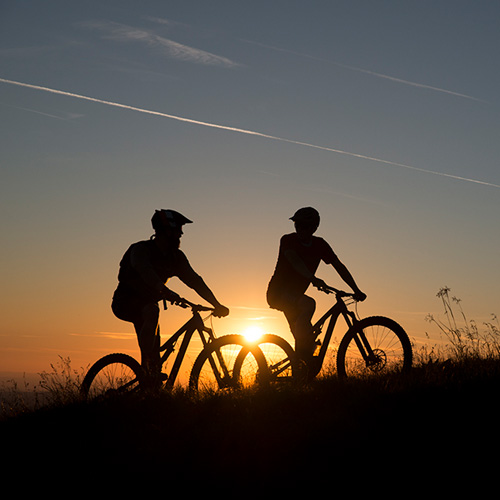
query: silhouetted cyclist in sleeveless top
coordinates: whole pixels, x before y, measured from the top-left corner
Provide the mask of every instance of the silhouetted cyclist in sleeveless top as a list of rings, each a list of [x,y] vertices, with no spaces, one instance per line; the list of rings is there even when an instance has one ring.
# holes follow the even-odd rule
[[[158,349],[160,344],[159,323],[159,301],[164,299],[175,303],[181,297],[164,285],[174,275],[195,291],[215,308],[214,315],[219,317],[226,316],[230,310],[220,303],[201,277],[192,268],[186,256],[179,248],[183,225],[193,222],[174,210],[155,210],[151,221],[155,233],[150,239],[132,244],[125,253],[120,263],[118,278],[118,285],[113,295],[112,310],[119,319],[133,323],[137,335],[142,358],[142,365],[153,374],[159,365],[159,354]]]
[[[316,308],[315,300],[304,294],[311,283],[317,287],[326,286],[325,282],[315,276],[318,267],[321,262],[332,265],[341,277],[351,288],[355,294],[355,299],[361,301],[367,296],[359,289],[347,268],[339,259],[328,243],[322,238],[314,236],[320,222],[320,216],[316,209],[309,207],[299,209],[290,219],[295,223],[295,233],[287,234],[281,237],[277,262],[274,273],[269,283],[267,291],[267,300],[270,307],[282,311],[286,317],[295,340],[295,349],[299,357],[307,362],[314,350],[314,340],[311,320]]]

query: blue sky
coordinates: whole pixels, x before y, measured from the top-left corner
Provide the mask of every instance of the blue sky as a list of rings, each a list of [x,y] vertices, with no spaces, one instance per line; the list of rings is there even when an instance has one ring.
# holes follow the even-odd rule
[[[135,340],[128,325],[113,317],[109,308],[120,257],[131,242],[151,236],[149,220],[155,208],[176,208],[196,222],[186,230],[182,245],[192,263],[232,313],[216,323],[220,334],[241,330],[245,325],[260,322],[268,329],[285,335],[286,323],[265,304],[265,288],[274,267],[279,237],[293,229],[288,219],[299,206],[314,205],[323,218],[318,234],[328,240],[370,298],[358,309],[361,315],[382,314],[394,317],[419,341],[434,330],[425,320],[426,314],[442,311],[435,292],[447,285],[460,298],[467,313],[481,323],[499,310],[498,219],[500,205],[498,61],[500,4],[489,1],[99,1],[0,1],[0,212],[3,279],[1,284],[0,369],[43,370],[57,355],[70,356],[80,366],[111,350],[135,350]],[[342,285],[333,270],[323,267],[317,274],[333,285]],[[172,310],[161,320],[166,329],[178,312]],[[328,300],[315,294],[321,311]],[[190,294],[174,281],[171,287]]]

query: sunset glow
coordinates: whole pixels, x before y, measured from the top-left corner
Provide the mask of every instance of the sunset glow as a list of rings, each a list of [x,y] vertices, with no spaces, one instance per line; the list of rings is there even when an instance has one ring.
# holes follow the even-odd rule
[[[263,328],[253,325],[255,326],[250,326],[245,329],[243,333],[243,334],[248,341],[253,342],[257,341],[265,332]]]
[[[63,356],[76,371],[112,351],[140,357],[134,326],[115,317],[109,305],[117,283],[119,262],[129,245],[152,236],[151,216],[159,207],[178,210],[194,222],[185,229],[180,245],[193,267],[231,314],[209,320],[217,335],[242,334],[254,342],[263,333],[281,336],[294,345],[284,313],[268,307],[266,291],[276,263],[280,237],[295,230],[290,218],[299,207],[315,206],[322,218],[316,235],[326,239],[368,298],[358,305],[359,316],[386,315],[401,323],[417,346],[441,342],[440,332],[424,318],[443,313],[436,292],[447,285],[461,301],[467,315],[481,325],[499,312],[500,268],[498,264],[500,196],[499,142],[500,114],[496,113],[500,75],[498,60],[500,2],[457,8],[454,1],[424,2],[360,2],[159,2],[81,2],[76,10],[72,2],[11,2],[1,11],[0,90],[0,121],[2,125],[0,196],[2,283],[1,287],[0,368],[3,372],[37,373],[47,370]],[[160,333],[166,339],[191,317],[188,310],[171,306],[160,313]],[[345,283],[331,267],[321,264],[316,275],[332,286],[344,289]],[[316,300],[315,320],[332,306],[332,298],[311,288],[306,292]],[[175,277],[167,286],[191,302],[205,301]],[[203,347],[196,337],[190,346],[187,369]],[[26,283],[36,284],[35,296],[27,295]]]

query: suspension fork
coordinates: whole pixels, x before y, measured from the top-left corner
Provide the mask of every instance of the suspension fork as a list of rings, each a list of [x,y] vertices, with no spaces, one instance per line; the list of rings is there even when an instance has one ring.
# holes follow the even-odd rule
[[[206,326],[205,325],[200,315],[197,313],[195,318],[195,327],[198,331],[204,348],[210,343],[214,341],[215,337],[212,329]],[[208,359],[210,365],[216,378],[219,385],[225,377],[229,378],[230,376],[229,370],[227,366],[220,350],[214,352],[216,356],[223,373],[223,377],[221,379],[219,370],[213,357],[210,355]],[[205,337],[204,332],[206,332],[208,338]]]
[[[362,357],[367,365],[374,364],[378,361],[371,346],[368,341],[364,332],[359,326],[360,321],[355,317],[354,313],[348,311],[349,321],[346,316],[346,320],[350,326],[349,329],[354,331],[354,336],[353,334],[354,341],[359,350]]]

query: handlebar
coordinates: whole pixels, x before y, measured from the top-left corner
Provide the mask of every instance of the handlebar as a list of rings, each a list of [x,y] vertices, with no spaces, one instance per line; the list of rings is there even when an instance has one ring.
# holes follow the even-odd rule
[[[327,294],[334,293],[339,297],[347,297],[354,298],[355,294],[351,292],[347,292],[330,286],[325,284],[324,286],[320,286],[316,287],[318,290],[322,292]]]
[[[214,312],[214,308],[193,303],[181,297],[180,300],[172,301],[168,301],[172,304],[183,308],[191,308],[193,312],[210,311]],[[165,309],[167,309],[167,299],[163,299],[164,310]]]

